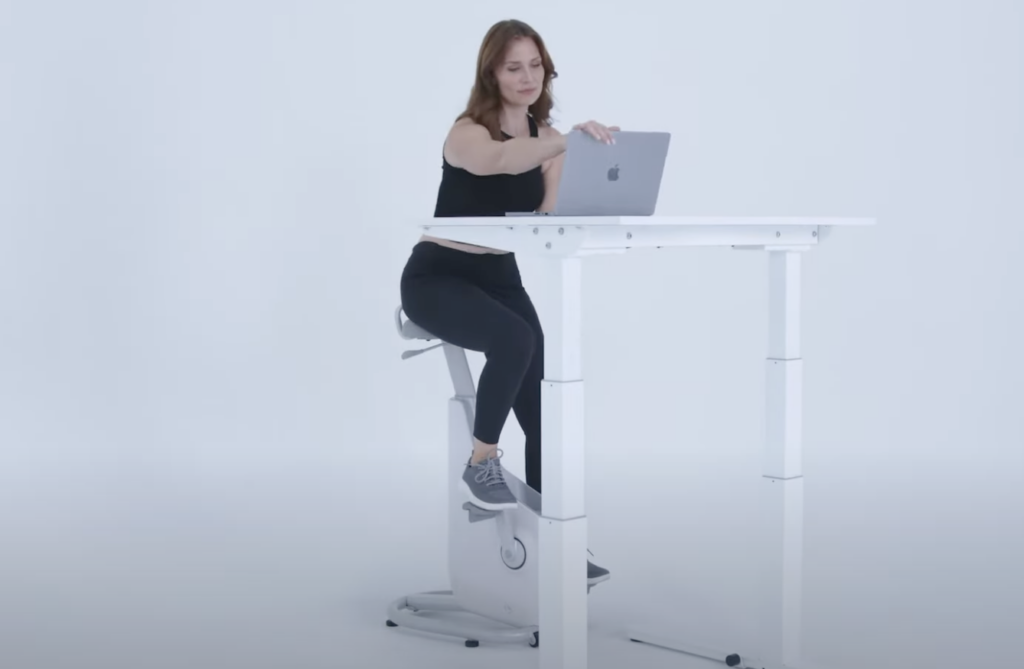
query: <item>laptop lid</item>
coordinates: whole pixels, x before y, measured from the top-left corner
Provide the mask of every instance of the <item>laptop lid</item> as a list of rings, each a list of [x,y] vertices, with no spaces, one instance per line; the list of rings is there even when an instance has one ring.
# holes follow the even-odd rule
[[[554,214],[560,216],[649,216],[654,214],[658,198],[671,135],[667,132],[622,131],[612,133],[616,143],[610,145],[604,144],[580,131],[573,131],[567,137],[567,145]]]

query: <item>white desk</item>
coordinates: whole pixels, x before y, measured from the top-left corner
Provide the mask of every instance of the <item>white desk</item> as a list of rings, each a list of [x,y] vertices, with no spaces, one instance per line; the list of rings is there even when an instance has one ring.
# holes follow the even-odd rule
[[[694,247],[728,247],[769,252],[769,333],[765,376],[766,430],[764,445],[760,593],[761,635],[743,649],[741,665],[763,669],[793,668],[801,652],[801,605],[803,494],[801,438],[802,410],[802,362],[800,350],[800,254],[818,245],[832,227],[874,225],[873,219],[825,218],[603,217],[539,217],[435,218],[420,225],[427,235],[547,258],[540,283],[556,298],[552,309],[541,317],[545,335],[545,375],[542,394],[542,514],[539,531],[540,669],[584,669],[587,665],[587,532],[584,492],[584,390],[581,366],[581,258],[586,255],[623,252],[631,248]],[[737,649],[720,651],[637,630],[629,635],[634,640],[723,661]]]

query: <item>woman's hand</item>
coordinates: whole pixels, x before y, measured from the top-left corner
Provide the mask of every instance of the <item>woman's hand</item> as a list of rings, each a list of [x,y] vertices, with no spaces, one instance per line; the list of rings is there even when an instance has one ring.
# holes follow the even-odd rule
[[[614,139],[611,133],[621,129],[617,126],[606,126],[598,122],[592,120],[587,122],[578,124],[573,126],[573,130],[580,130],[588,134],[597,140],[607,144],[614,144]]]

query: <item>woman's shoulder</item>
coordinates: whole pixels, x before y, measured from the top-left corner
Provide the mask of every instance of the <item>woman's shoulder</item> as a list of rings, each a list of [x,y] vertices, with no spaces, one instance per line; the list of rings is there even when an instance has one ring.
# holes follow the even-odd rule
[[[473,119],[468,117],[463,117],[456,120],[450,128],[448,132],[446,143],[453,140],[457,142],[474,141],[490,137],[489,131],[482,125]]]

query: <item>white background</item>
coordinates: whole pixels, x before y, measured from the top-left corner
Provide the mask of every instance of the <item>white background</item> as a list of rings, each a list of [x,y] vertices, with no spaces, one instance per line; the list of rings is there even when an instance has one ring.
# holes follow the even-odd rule
[[[540,30],[555,57],[558,127],[593,118],[629,129],[671,131],[673,142],[659,206],[661,214],[876,216],[880,226],[836,233],[805,259],[804,310],[806,489],[805,658],[811,669],[877,669],[900,666],[979,667],[1010,659],[1024,627],[1024,418],[1024,264],[1024,9],[1018,0],[787,2],[436,2],[1,0],[0,27],[0,664],[4,669],[473,666],[535,666],[535,649],[475,649],[385,629],[386,603],[402,594],[445,587],[445,403],[451,389],[440,354],[402,362],[392,321],[401,269],[416,238],[412,222],[432,213],[444,135],[469,93],[479,41],[492,22],[514,15]],[[766,259],[756,253],[692,250],[589,259],[584,266],[590,547],[613,578],[591,594],[591,667],[705,667],[702,663],[623,640],[625,625],[653,619],[713,644],[748,638],[756,622],[753,605],[766,317]],[[513,418],[503,437],[507,466],[522,474],[522,436]],[[546,297],[523,258],[524,280],[542,310]]]

